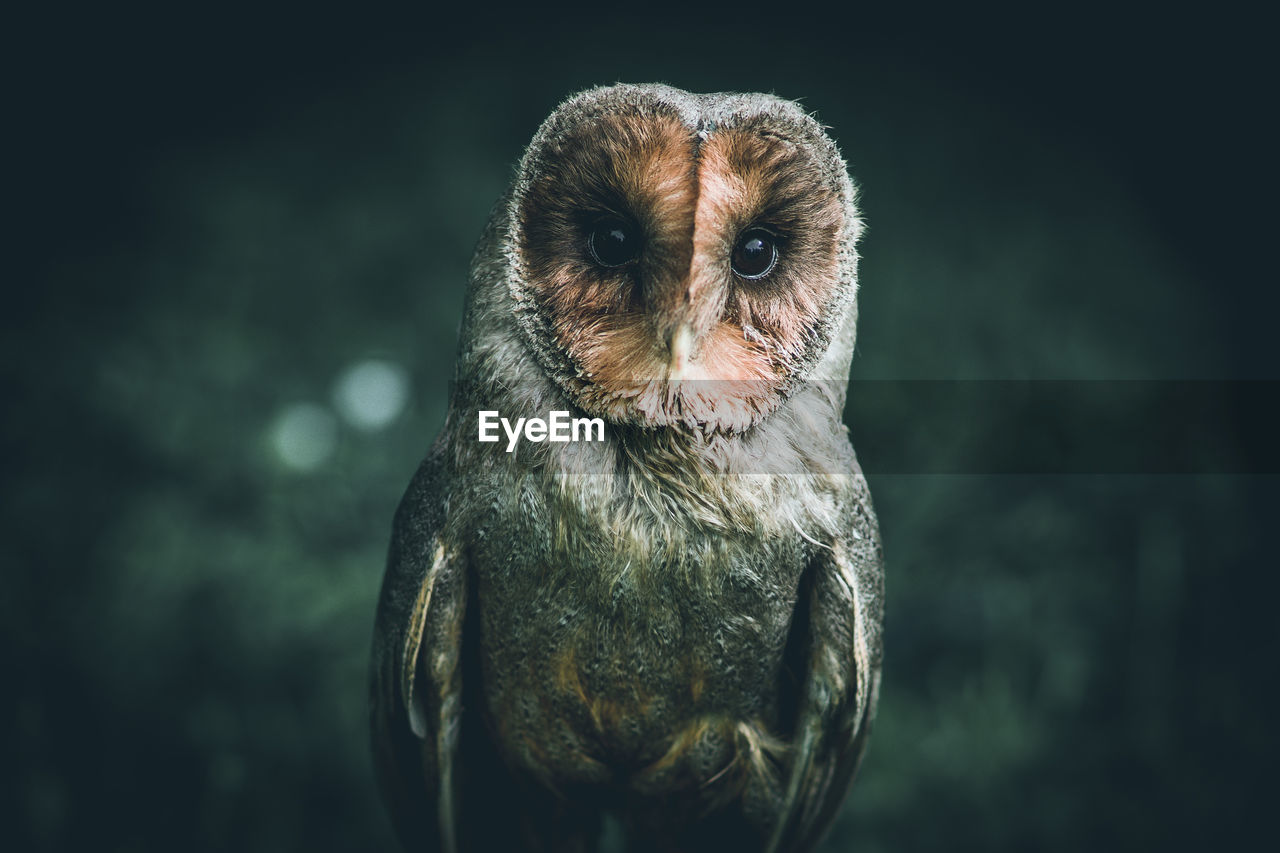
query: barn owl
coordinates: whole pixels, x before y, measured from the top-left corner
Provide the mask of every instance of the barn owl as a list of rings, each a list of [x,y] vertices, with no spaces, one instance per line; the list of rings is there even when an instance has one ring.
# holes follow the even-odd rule
[[[372,730],[378,781],[401,839],[410,850],[593,850],[620,833],[630,850],[809,851],[830,824],[858,767],[876,707],[881,666],[882,552],[870,496],[841,418],[855,337],[859,212],[846,164],[823,128],[794,102],[763,94],[694,94],[661,85],[618,85],[581,92],[558,107],[536,132],[481,238],[472,266],[448,417],[398,509],[377,615],[372,670]]]

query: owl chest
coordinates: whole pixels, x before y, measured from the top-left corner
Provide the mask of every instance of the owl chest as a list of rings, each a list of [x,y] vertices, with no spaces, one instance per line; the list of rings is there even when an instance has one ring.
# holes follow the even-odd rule
[[[515,764],[558,785],[626,779],[640,787],[661,777],[711,778],[730,761],[745,732],[766,731],[776,712],[779,669],[805,553],[797,543],[781,538],[771,543],[697,540],[657,535],[638,540],[618,535],[617,529],[570,530],[537,522],[526,501],[521,512],[495,514],[475,553],[487,710],[502,749]]]

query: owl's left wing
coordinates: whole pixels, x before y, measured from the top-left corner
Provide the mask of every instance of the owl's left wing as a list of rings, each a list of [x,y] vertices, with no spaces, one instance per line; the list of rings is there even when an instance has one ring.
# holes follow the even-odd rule
[[[782,808],[766,849],[770,853],[809,850],[818,842],[835,815],[860,763],[877,703],[880,678],[880,624],[882,617],[882,552],[868,494],[859,472],[859,499],[849,539],[831,544],[810,569],[813,573],[808,602],[808,656]]]
[[[371,706],[373,752],[379,785],[402,843],[408,849],[441,849],[451,853],[457,849],[455,789],[461,720],[461,661],[463,621],[467,596],[465,562],[460,552],[445,539],[444,449],[438,444],[417,472],[397,511],[386,573],[377,612],[372,663]]]

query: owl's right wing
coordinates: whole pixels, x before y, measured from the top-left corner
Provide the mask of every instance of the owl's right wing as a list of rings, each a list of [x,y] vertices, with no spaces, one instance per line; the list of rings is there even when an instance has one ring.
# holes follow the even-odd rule
[[[411,850],[440,848],[449,853],[457,850],[455,794],[462,709],[462,653],[467,577],[464,554],[445,539],[444,447],[437,445],[416,473],[398,509],[377,614],[373,646],[371,707],[373,752],[379,785],[402,843]]]

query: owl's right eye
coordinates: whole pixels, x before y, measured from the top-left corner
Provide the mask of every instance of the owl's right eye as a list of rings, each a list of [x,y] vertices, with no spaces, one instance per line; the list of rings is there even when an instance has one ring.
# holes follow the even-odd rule
[[[603,267],[610,268],[620,267],[636,259],[639,255],[641,241],[639,229],[631,223],[617,217],[611,217],[598,221],[592,228],[588,237],[588,249],[592,258]]]

